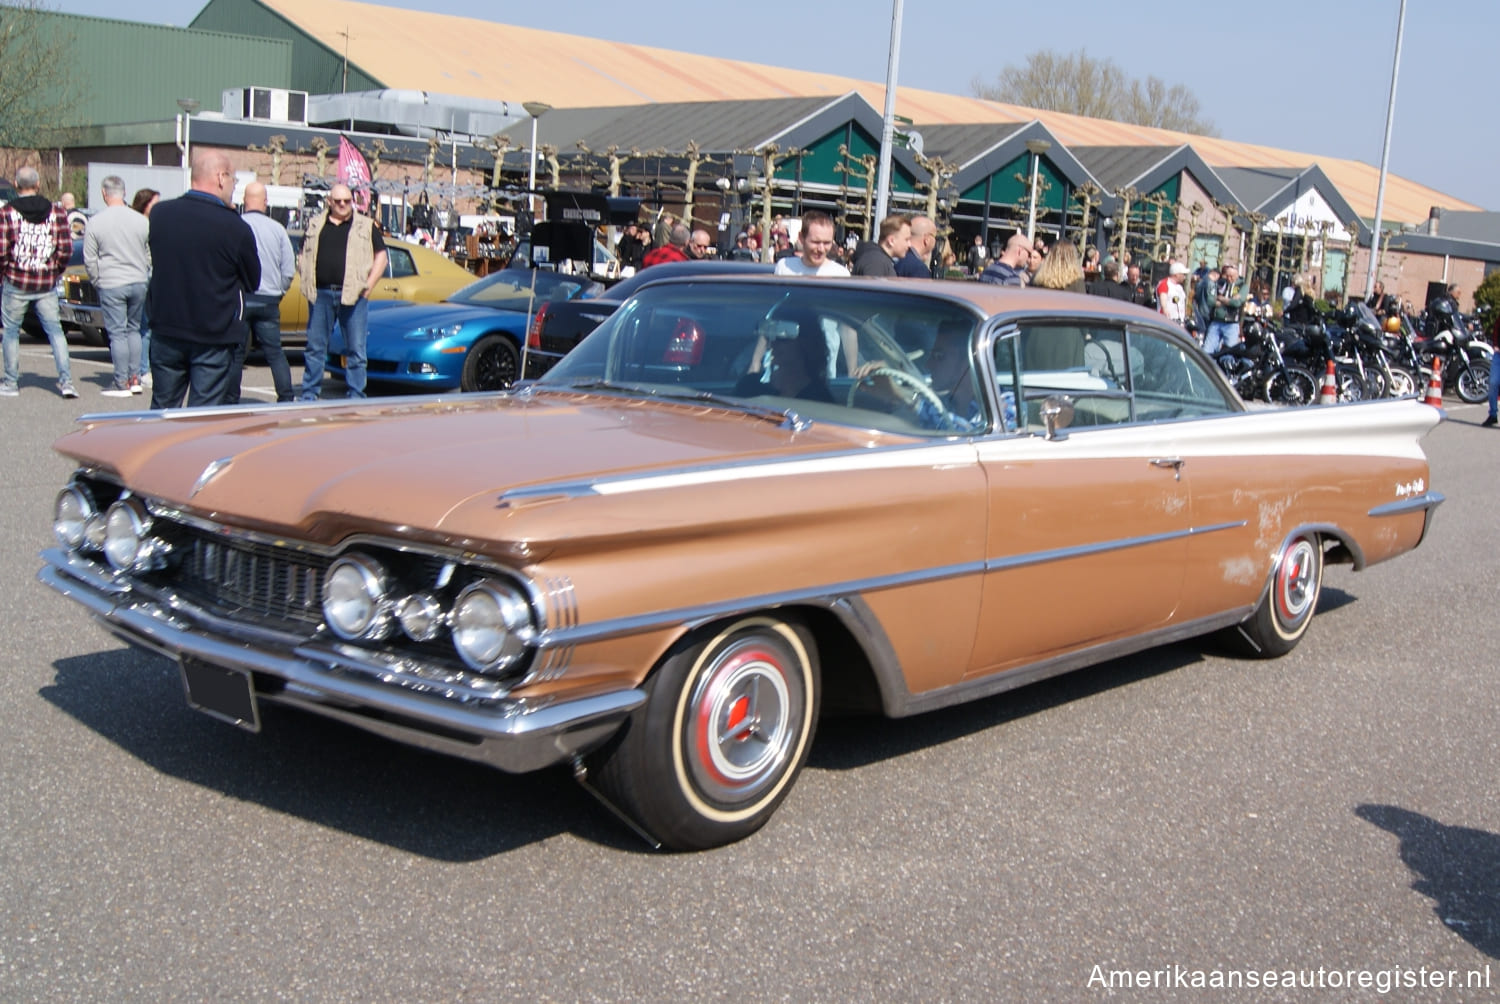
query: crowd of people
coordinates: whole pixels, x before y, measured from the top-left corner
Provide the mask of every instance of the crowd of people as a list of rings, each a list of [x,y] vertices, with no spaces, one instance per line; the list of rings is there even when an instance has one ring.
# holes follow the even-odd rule
[[[154,189],[139,189],[127,205],[122,178],[104,177],[99,188],[104,204],[79,232],[71,195],[54,202],[41,195],[39,172],[29,166],[16,171],[16,197],[0,208],[0,265],[4,371],[0,397],[20,396],[19,336],[28,311],[34,313],[51,345],[60,396],[78,398],[55,290],[80,239],[84,266],[97,292],[114,372],[103,396],[132,397],[150,390],[152,409],[238,404],[245,355],[252,335],[267,359],[278,401],[317,400],[334,323],[344,331],[347,394],[354,398],[365,397],[368,298],[386,269],[383,233],[370,217],[355,212],[352,193],[346,185],[334,184],[322,210],[308,218],[300,260],[284,227],[268,214],[266,186],[254,181],[245,186],[241,211],[232,205],[236,174],[226,153],[209,150],[193,155],[189,191],[164,201]],[[296,387],[281,342],[280,303],[298,274],[310,307],[303,379]]]

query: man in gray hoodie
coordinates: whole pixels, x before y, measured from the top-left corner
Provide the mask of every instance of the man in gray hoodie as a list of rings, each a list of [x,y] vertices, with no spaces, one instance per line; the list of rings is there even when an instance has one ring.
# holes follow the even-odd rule
[[[113,385],[102,393],[106,396],[123,397],[144,393],[137,375],[141,369],[141,321],[151,269],[151,258],[148,244],[149,226],[146,217],[125,203],[125,181],[112,174],[102,179],[101,190],[107,207],[93,216],[84,234],[84,265],[97,290],[114,369]]]

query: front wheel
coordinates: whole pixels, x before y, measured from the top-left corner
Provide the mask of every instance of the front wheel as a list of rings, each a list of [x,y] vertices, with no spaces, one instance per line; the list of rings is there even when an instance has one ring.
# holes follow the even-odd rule
[[[1255,657],[1274,658],[1290,652],[1306,632],[1315,611],[1320,592],[1323,569],[1323,554],[1319,538],[1312,534],[1295,536],[1286,544],[1277,560],[1269,587],[1253,614],[1235,629],[1242,651]]]
[[[1315,403],[1318,397],[1320,386],[1319,382],[1310,371],[1300,366],[1288,365],[1281,370],[1272,374],[1265,387],[1266,399],[1273,403],[1289,406],[1303,406]]]
[[[750,617],[700,633],[667,657],[646,685],[647,702],[633,714],[620,737],[593,757],[599,789],[662,844],[680,850],[705,849],[731,843],[759,830],[785,798],[807,757],[821,699],[817,655],[811,634],[797,622],[768,616]]]
[[[1412,372],[1401,366],[1390,366],[1390,396],[1400,398],[1420,396],[1423,389],[1419,384],[1417,378]]]
[[[460,388],[463,392],[506,390],[519,376],[520,362],[515,343],[505,335],[493,333],[482,337],[472,345],[466,357],[461,375]]]
[[[1488,397],[1489,375],[1489,366],[1470,359],[1464,362],[1458,373],[1455,383],[1455,390],[1462,401],[1469,404],[1476,404],[1486,401]]]

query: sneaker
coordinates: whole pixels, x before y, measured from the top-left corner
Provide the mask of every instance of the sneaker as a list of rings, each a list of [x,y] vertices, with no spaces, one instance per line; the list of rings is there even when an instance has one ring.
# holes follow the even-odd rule
[[[102,396],[120,398],[127,398],[132,396],[132,391],[129,387],[113,386],[102,391]]]
[[[1481,424],[1482,427],[1493,427],[1497,425],[1497,415],[1491,414],[1485,418]]]
[[[139,395],[143,394],[143,388],[140,379],[134,377],[130,379],[128,386],[130,391],[134,395]]]
[[[74,385],[71,381],[64,381],[59,383],[59,393],[64,398],[79,398],[79,393]]]
[[[19,397],[19,392],[17,385],[9,382],[0,383],[0,397]]]
[[[151,374],[147,371],[135,379],[137,383],[144,388],[151,388],[153,383]]]

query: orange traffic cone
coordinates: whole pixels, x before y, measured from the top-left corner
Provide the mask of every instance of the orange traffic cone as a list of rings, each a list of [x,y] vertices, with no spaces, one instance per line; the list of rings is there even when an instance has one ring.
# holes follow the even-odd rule
[[[1330,359],[1327,364],[1327,368],[1322,383],[1318,400],[1318,405],[1329,405],[1337,403],[1338,396],[1336,384],[1335,365],[1334,361]]]
[[[1444,367],[1443,360],[1437,356],[1433,356],[1431,364],[1431,375],[1424,398],[1423,403],[1439,408],[1443,408],[1443,373]]]

